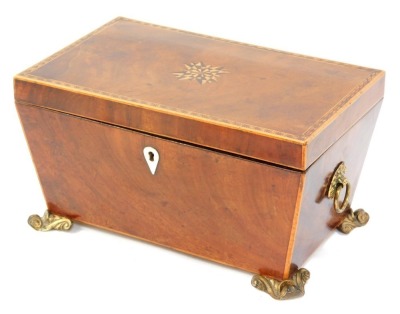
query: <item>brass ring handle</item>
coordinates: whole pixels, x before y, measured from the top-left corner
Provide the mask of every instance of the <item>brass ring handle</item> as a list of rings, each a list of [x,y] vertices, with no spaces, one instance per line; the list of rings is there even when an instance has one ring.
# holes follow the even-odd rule
[[[339,205],[339,199],[341,192],[344,187],[342,183],[337,184],[334,199],[334,208],[336,212],[340,214],[344,212],[347,208],[349,204],[350,188],[351,188],[350,183],[346,182],[345,187],[346,191],[345,192],[345,196],[341,205]]]
[[[350,233],[354,228],[365,226],[369,220],[369,215],[363,209],[359,209],[355,211],[352,210],[349,203],[349,199],[351,191],[351,186],[346,177],[345,176],[346,166],[342,161],[336,168],[331,178],[327,193],[328,198],[333,199],[334,210],[339,214],[346,212],[347,214],[342,217],[344,217],[342,221],[336,228],[340,231],[346,234]],[[341,204],[339,198],[344,187],[345,189],[345,195],[343,200]]]

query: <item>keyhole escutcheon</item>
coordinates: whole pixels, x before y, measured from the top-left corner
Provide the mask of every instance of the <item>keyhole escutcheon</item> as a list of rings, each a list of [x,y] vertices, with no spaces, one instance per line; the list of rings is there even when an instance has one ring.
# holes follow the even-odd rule
[[[155,173],[160,159],[158,151],[153,147],[147,146],[149,147],[145,147],[143,150],[144,157],[151,173],[152,173],[153,176]]]

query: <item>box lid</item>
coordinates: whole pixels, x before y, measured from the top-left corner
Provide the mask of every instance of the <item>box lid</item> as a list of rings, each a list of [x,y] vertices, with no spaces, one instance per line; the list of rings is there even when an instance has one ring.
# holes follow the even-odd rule
[[[122,18],[118,18],[15,77],[15,97],[18,101],[149,133],[301,170],[305,170],[383,97],[384,75],[382,71],[259,47],[158,26]]]

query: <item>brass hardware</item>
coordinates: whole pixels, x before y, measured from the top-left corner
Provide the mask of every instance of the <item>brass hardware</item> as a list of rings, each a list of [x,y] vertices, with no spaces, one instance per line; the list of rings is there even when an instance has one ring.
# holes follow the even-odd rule
[[[63,230],[65,231],[70,229],[72,225],[72,221],[70,219],[60,216],[51,213],[47,210],[41,218],[39,215],[31,215],[28,219],[28,224],[33,228],[38,231]]]
[[[349,204],[350,188],[350,184],[346,178],[344,174],[345,174],[346,168],[345,163],[341,162],[336,169],[333,175],[328,191],[328,198],[334,199],[334,208],[337,213],[343,213],[347,208]],[[346,190],[345,196],[341,205],[339,205],[339,197],[344,186]]]
[[[151,147],[146,147],[143,149],[143,153],[148,166],[151,173],[154,175],[155,173],[160,159],[158,151],[155,148]]]
[[[209,83],[216,82],[220,75],[225,73],[229,73],[222,68],[224,67],[215,67],[208,65],[206,65],[202,62],[193,62],[185,65],[184,71],[172,73],[180,80],[196,80],[198,83],[203,84]]]
[[[349,204],[350,188],[350,183],[347,182],[345,186],[346,190],[344,199],[341,206],[340,204],[339,206],[339,199],[343,186],[342,184],[338,184],[334,198],[334,207],[337,213],[343,213],[347,208]]]
[[[341,223],[337,228],[340,231],[346,234],[350,233],[355,228],[364,226],[368,223],[369,219],[369,214],[362,209],[359,209],[354,212],[350,207],[349,202],[350,190],[351,186],[346,177],[345,176],[346,166],[342,161],[336,169],[333,175],[329,186],[328,193],[328,198],[334,199],[334,208],[337,213],[341,214],[347,210],[347,215]],[[339,199],[341,192],[344,187],[346,189],[345,194],[343,201],[341,205],[339,205]]]
[[[290,279],[280,281],[275,279],[269,278],[265,276],[259,275],[254,275],[251,282],[252,286],[262,291],[267,293],[275,299],[279,300],[283,300],[290,299],[303,296],[305,292],[304,286],[310,277],[310,272],[302,267],[296,271],[291,277]]]
[[[347,234],[351,232],[354,228],[361,227],[367,224],[369,220],[369,214],[362,209],[359,209],[354,212],[351,209],[350,211],[342,222],[337,228],[337,229],[343,233]]]

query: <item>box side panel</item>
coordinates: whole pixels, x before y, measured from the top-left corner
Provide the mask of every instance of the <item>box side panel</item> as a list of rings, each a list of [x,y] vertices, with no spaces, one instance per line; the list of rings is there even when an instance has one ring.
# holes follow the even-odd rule
[[[238,126],[234,127],[228,123],[224,124],[215,124],[212,120],[201,119],[188,115],[163,111],[141,106],[135,106],[115,101],[106,97],[97,97],[86,95],[79,91],[72,92],[40,84],[25,81],[15,80],[15,99],[20,101],[95,120],[146,132],[166,137],[232,153],[269,162],[276,164],[298,169],[303,167],[303,160],[302,143],[298,141],[288,141],[276,134],[276,137],[264,135],[255,131],[252,132]]]
[[[33,106],[17,104],[18,109],[49,208],[53,212],[70,217],[75,220],[135,237],[251,272],[279,278],[283,277],[301,173],[235,157],[179,143]],[[142,150],[147,146],[154,147],[159,152],[160,158],[155,175],[151,175]]]
[[[340,215],[335,212],[333,208],[333,200],[326,197],[326,190],[333,172],[339,163],[343,161],[345,163],[347,170],[345,175],[351,185],[350,204],[357,186],[358,181],[366,155],[375,124],[378,116],[382,101],[380,101],[352,128],[307,170],[303,199],[295,243],[292,261],[292,268],[300,267],[306,260],[317,248],[321,243],[331,235],[335,228],[343,219],[346,213]]]

